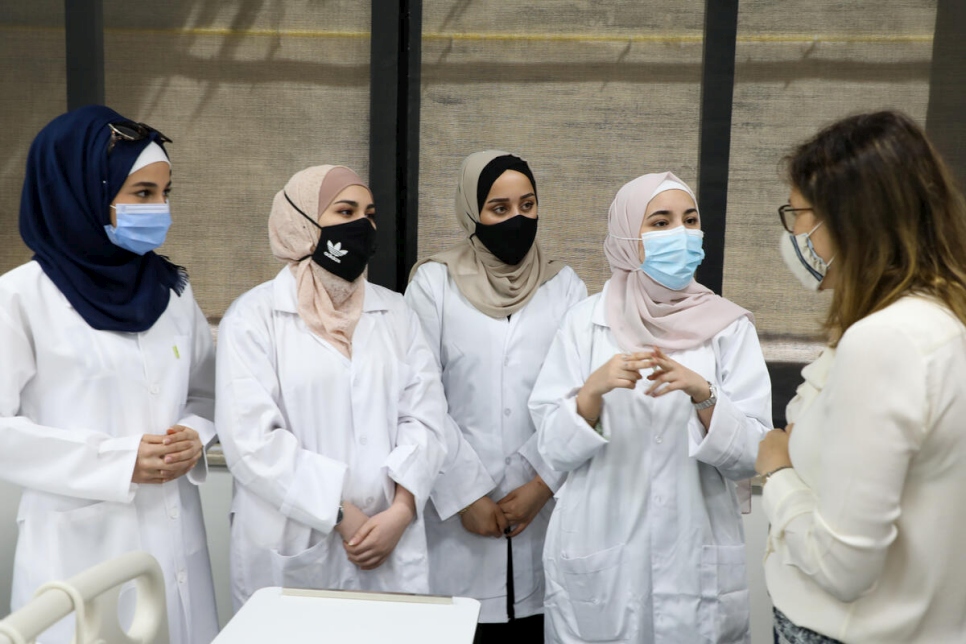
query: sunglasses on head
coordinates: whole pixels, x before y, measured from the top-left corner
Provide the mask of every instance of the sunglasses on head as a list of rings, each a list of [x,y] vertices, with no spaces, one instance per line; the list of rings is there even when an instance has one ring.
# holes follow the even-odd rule
[[[159,131],[143,123],[131,121],[124,121],[107,124],[111,132],[111,138],[107,150],[109,156],[118,141],[136,142],[147,138],[153,133],[157,133],[157,140],[162,143],[170,143],[174,141]]]

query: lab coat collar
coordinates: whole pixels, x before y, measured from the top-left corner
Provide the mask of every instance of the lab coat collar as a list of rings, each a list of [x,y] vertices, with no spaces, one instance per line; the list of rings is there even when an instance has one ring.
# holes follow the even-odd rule
[[[298,314],[298,307],[295,278],[290,268],[286,265],[277,275],[273,281],[274,306],[276,310]],[[366,280],[364,284],[365,292],[363,304],[363,312],[366,313],[389,310],[389,304],[384,294]]]
[[[594,307],[591,320],[593,324],[605,327],[610,328],[610,323],[607,321],[606,312],[607,293],[610,283],[609,279],[604,285],[601,294]]]

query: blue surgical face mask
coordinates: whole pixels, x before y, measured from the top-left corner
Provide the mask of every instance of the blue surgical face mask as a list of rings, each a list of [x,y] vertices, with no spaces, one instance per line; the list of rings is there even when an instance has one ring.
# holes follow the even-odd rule
[[[819,256],[815,250],[810,237],[822,224],[821,222],[808,232],[796,235],[792,233],[782,233],[780,247],[783,260],[789,269],[809,291],[817,291],[822,283],[832,262],[834,257],[827,262]]]
[[[695,271],[705,256],[703,249],[703,234],[701,230],[689,229],[684,226],[678,226],[673,228],[643,233],[641,237],[644,248],[644,260],[640,268],[646,274],[660,284],[672,290],[682,290],[692,281]]]
[[[170,205],[166,202],[147,204],[118,204],[112,207],[116,212],[117,227],[108,224],[104,227],[109,239],[113,244],[137,254],[142,255],[157,248],[163,244],[171,224]]]

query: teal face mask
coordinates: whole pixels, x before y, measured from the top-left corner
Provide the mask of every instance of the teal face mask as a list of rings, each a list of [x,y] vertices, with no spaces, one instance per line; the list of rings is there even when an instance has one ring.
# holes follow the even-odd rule
[[[658,283],[672,290],[683,290],[692,280],[696,269],[701,263],[705,255],[703,249],[703,232],[699,230],[689,229],[684,226],[678,226],[674,228],[643,233],[641,237],[644,248],[644,261],[641,266],[641,270]]]

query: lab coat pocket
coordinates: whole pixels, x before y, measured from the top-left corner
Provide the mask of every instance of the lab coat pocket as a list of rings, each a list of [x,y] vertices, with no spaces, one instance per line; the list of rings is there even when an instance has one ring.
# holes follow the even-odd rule
[[[620,574],[623,544],[581,557],[569,558],[562,554],[557,563],[562,575],[562,582],[570,601],[579,634],[586,641],[604,641],[616,639],[624,632],[628,606],[628,596],[620,586]]]
[[[326,571],[326,563],[332,543],[323,535],[319,542],[302,551],[292,555],[284,555],[274,548],[270,550],[270,559],[272,563],[273,580],[276,585],[293,588],[316,589],[325,588],[324,580],[335,577],[334,571]]]
[[[68,578],[100,563],[129,552],[141,549],[137,509],[133,503],[129,504],[102,501],[93,503],[68,510],[51,512],[49,517],[50,527],[46,535],[51,560],[61,578]]]
[[[747,580],[744,545],[737,546],[704,546],[702,552],[700,576],[701,582],[702,607],[701,624],[702,633],[711,640],[720,644],[741,643],[748,642],[750,637],[749,628],[750,599]]]

